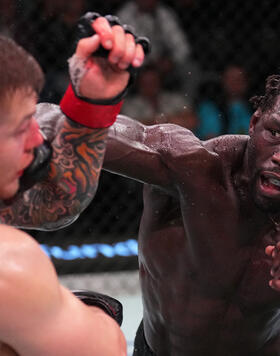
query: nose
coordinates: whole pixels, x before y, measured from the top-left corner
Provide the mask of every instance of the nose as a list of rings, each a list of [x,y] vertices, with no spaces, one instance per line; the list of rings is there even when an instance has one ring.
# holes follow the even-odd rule
[[[42,144],[44,140],[39,128],[39,125],[35,118],[33,116],[31,123],[29,133],[26,140],[25,149],[27,151],[29,151]]]

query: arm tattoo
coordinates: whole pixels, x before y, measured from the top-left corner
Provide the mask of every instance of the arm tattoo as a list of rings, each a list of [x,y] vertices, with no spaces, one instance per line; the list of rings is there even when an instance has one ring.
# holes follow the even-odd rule
[[[97,187],[105,150],[105,141],[107,134],[107,129],[89,129],[81,126],[67,119],[59,111],[59,117],[56,116],[56,121],[54,125],[50,126],[52,120],[48,120],[48,127],[41,126],[49,138],[48,129],[56,128],[52,135],[54,136],[52,141],[53,153],[49,174],[47,179],[35,185],[29,190],[24,193],[10,205],[6,206],[3,204],[0,210],[0,217],[1,221],[7,224],[25,228],[45,230],[51,230],[67,226],[76,219],[81,212],[88,206],[95,194]],[[41,122],[39,116],[37,121]]]

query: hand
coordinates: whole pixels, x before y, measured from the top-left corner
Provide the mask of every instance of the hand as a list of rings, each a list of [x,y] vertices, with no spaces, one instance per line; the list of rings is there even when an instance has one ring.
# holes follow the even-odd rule
[[[98,17],[92,24],[95,34],[90,37],[80,39],[77,46],[75,54],[79,58],[84,61],[87,70],[85,74],[81,79],[79,86],[79,92],[81,96],[91,99],[99,100],[100,99],[109,99],[114,97],[123,91],[126,87],[128,83],[130,75],[127,69],[130,65],[136,68],[140,67],[144,60],[144,52],[143,48],[140,44],[136,44],[133,36],[129,33],[125,33],[123,27],[119,25],[111,26],[105,17]],[[91,56],[97,50],[101,45],[110,52],[107,58]]]
[[[272,260],[272,265],[271,270],[270,272],[272,277],[273,277],[269,282],[270,287],[278,291],[280,291],[280,242],[279,242],[274,246],[270,245],[266,247],[265,251],[266,255],[270,257]]]

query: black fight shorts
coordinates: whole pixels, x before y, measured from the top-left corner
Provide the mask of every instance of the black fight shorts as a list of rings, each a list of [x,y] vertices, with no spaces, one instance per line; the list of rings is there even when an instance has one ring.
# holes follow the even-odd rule
[[[133,356],[156,356],[149,347],[146,341],[144,334],[143,321],[141,321],[141,322],[136,333],[136,336],[134,342],[134,347]]]

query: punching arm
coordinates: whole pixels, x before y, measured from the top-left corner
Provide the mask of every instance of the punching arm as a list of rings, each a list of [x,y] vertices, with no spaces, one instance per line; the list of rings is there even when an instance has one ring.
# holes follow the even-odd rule
[[[11,201],[3,202],[0,212],[0,220],[8,224],[20,227],[44,230],[51,230],[64,227],[73,222],[88,205],[95,194],[105,150],[105,141],[107,134],[107,127],[113,124],[120,109],[122,99],[126,94],[132,78],[143,62],[146,51],[144,47],[149,44],[148,40],[140,38],[128,31],[126,26],[118,22],[116,18],[111,16],[103,17],[94,13],[89,13],[82,17],[78,26],[82,31],[79,35],[79,39],[75,53],[69,61],[70,76],[72,81],[61,102],[59,107],[49,104],[42,104],[37,111],[37,118],[41,128],[45,133],[52,147],[52,155],[50,161],[40,166],[47,166],[47,173],[45,177],[40,174],[38,182],[34,185],[34,169],[31,170],[32,180],[31,188],[27,185],[31,183],[29,175],[25,181],[26,185],[21,193]],[[107,50],[106,55],[98,54],[101,47]]]
[[[51,230],[66,226],[75,220],[78,216],[91,201],[97,188],[98,180],[105,150],[105,138],[107,134],[107,129],[99,129],[93,130],[83,127],[71,120],[68,120],[61,112],[58,106],[50,104],[38,104],[37,117],[41,127],[52,147],[52,158],[50,162],[47,176],[28,190],[19,194],[11,201],[3,202],[0,210],[1,220],[7,224],[20,227],[45,230]]]

